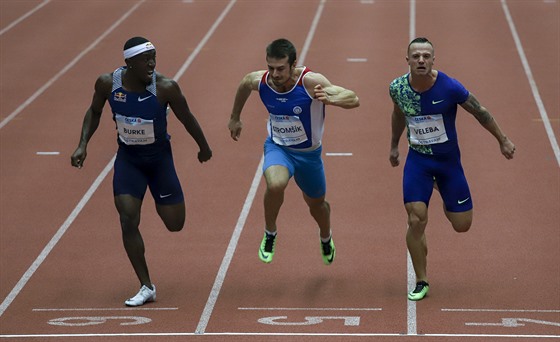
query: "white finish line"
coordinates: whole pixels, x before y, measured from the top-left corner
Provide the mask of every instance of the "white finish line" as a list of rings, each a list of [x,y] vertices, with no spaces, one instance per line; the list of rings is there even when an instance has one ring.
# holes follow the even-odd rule
[[[298,337],[313,336],[336,337],[402,337],[403,341],[410,340],[408,335],[396,333],[264,333],[230,332],[216,333],[206,332],[205,335],[210,336],[277,336]],[[164,336],[168,337],[189,336],[196,336],[196,333],[182,332],[174,333],[127,333],[71,334],[32,334],[10,335],[0,335],[0,338],[27,338],[80,337],[159,337]],[[490,338],[502,338],[506,339],[517,338],[560,338],[560,335],[534,335],[494,334],[444,334],[422,334],[421,337],[448,337],[452,338],[467,337]]]
[[[246,307],[239,307],[238,310],[260,310],[271,311],[275,310],[280,311],[382,311],[382,308],[268,308]]]

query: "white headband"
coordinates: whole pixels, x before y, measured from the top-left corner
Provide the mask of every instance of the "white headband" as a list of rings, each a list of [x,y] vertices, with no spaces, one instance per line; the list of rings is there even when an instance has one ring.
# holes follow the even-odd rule
[[[154,50],[155,48],[151,42],[146,42],[140,44],[124,50],[124,58],[126,59],[130,58],[147,51]]]

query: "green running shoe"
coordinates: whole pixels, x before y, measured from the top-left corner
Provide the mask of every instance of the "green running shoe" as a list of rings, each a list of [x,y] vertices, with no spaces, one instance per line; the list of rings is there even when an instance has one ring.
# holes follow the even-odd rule
[[[259,250],[259,257],[261,261],[265,263],[269,263],[271,262],[274,255],[275,241],[275,239],[276,235],[272,235],[265,233],[261,243]]]
[[[335,257],[336,251],[333,239],[332,240],[332,236],[329,241],[329,242],[325,243],[321,241],[321,243],[322,257],[325,265],[329,265],[334,261]]]
[[[408,299],[412,301],[418,301],[423,299],[427,294],[429,290],[429,285],[428,283],[424,281],[419,281],[421,282],[417,282],[416,287],[414,290],[408,293]]]

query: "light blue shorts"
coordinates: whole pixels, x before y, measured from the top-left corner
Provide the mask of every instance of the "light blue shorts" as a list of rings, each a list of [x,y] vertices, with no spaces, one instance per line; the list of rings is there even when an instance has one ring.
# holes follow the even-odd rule
[[[263,173],[269,167],[275,165],[283,166],[287,168],[291,177],[293,176],[299,188],[310,198],[319,198],[325,195],[326,191],[326,180],[323,162],[321,157],[322,151],[322,147],[312,151],[297,151],[275,144],[269,137],[264,144],[264,156]]]

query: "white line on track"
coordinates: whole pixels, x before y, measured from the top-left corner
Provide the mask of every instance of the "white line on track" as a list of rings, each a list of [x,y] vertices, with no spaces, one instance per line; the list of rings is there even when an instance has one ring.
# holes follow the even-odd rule
[[[216,303],[228,269],[232,259],[238,241],[251,207],[262,176],[261,168],[264,162],[264,158],[262,155],[260,161],[255,173],[253,180],[236,225],[220,267],[219,271],[204,309],[196,329],[195,334],[200,335],[204,334],[212,313],[214,307]],[[326,0],[321,0],[302,49],[299,62],[303,65],[317,26],[321,16],[324,6]]]
[[[550,310],[528,309],[474,309],[458,308],[454,309],[448,308],[442,308],[441,311],[448,312],[512,312],[535,313],[560,313],[560,310]]]
[[[50,0],[46,0],[41,3],[16,20],[1,30],[0,31],[0,36],[30,16],[37,11],[50,2]]]
[[[369,60],[366,58],[347,58],[348,63],[349,62],[360,63],[366,62]]]
[[[401,337],[405,340],[410,339],[407,335],[396,333],[259,333],[237,332],[224,332],[220,333],[204,333],[208,336],[256,336],[269,337],[273,336],[292,337]],[[180,332],[174,333],[122,333],[88,334],[42,334],[0,335],[0,338],[53,338],[58,337],[62,338],[79,337],[163,337],[195,336],[196,333]],[[511,334],[443,334],[426,334],[418,335],[426,338],[433,337],[461,338],[465,337],[488,338],[496,339],[497,338],[507,339],[520,338],[560,338],[560,335],[533,335],[525,334],[521,335]]]
[[[35,308],[31,310],[34,312],[57,312],[78,311],[169,311],[178,310],[177,306],[173,308],[141,307],[127,307],[125,308]]]
[[[35,153],[37,154],[35,155],[43,155],[47,156],[54,155],[60,155],[60,152],[54,151],[39,151]]]
[[[353,153],[340,153],[328,152],[324,154],[327,156],[353,156]]]
[[[520,58],[527,78],[535,101],[542,119],[546,131],[558,164],[560,167],[560,148],[557,141],[548,116],[540,95],[530,67],[523,48],[521,41],[519,37],[508,7],[506,0],[501,0],[502,7],[518,52]]]
[[[83,57],[92,50],[107,36],[115,29],[133,12],[146,0],[140,0],[118,20],[101,35],[91,44],[76,56],[75,58],[48,81],[31,96],[10,114],[0,122],[0,129],[2,128],[20,113],[37,98],[42,94],[63,75],[75,65]]]
[[[417,335],[417,323],[416,306],[416,302],[414,301],[407,300],[407,335]],[[409,41],[412,41],[416,36],[416,32],[415,28],[416,22],[416,0],[410,0],[409,27]],[[407,288],[410,289],[414,288],[416,283],[416,277],[411,258],[410,254],[407,249]]]
[[[261,310],[262,311],[382,311],[382,308],[280,308],[282,307],[274,308],[266,308],[246,307],[239,307],[238,310],[248,310],[253,311],[251,310],[257,311]]]

